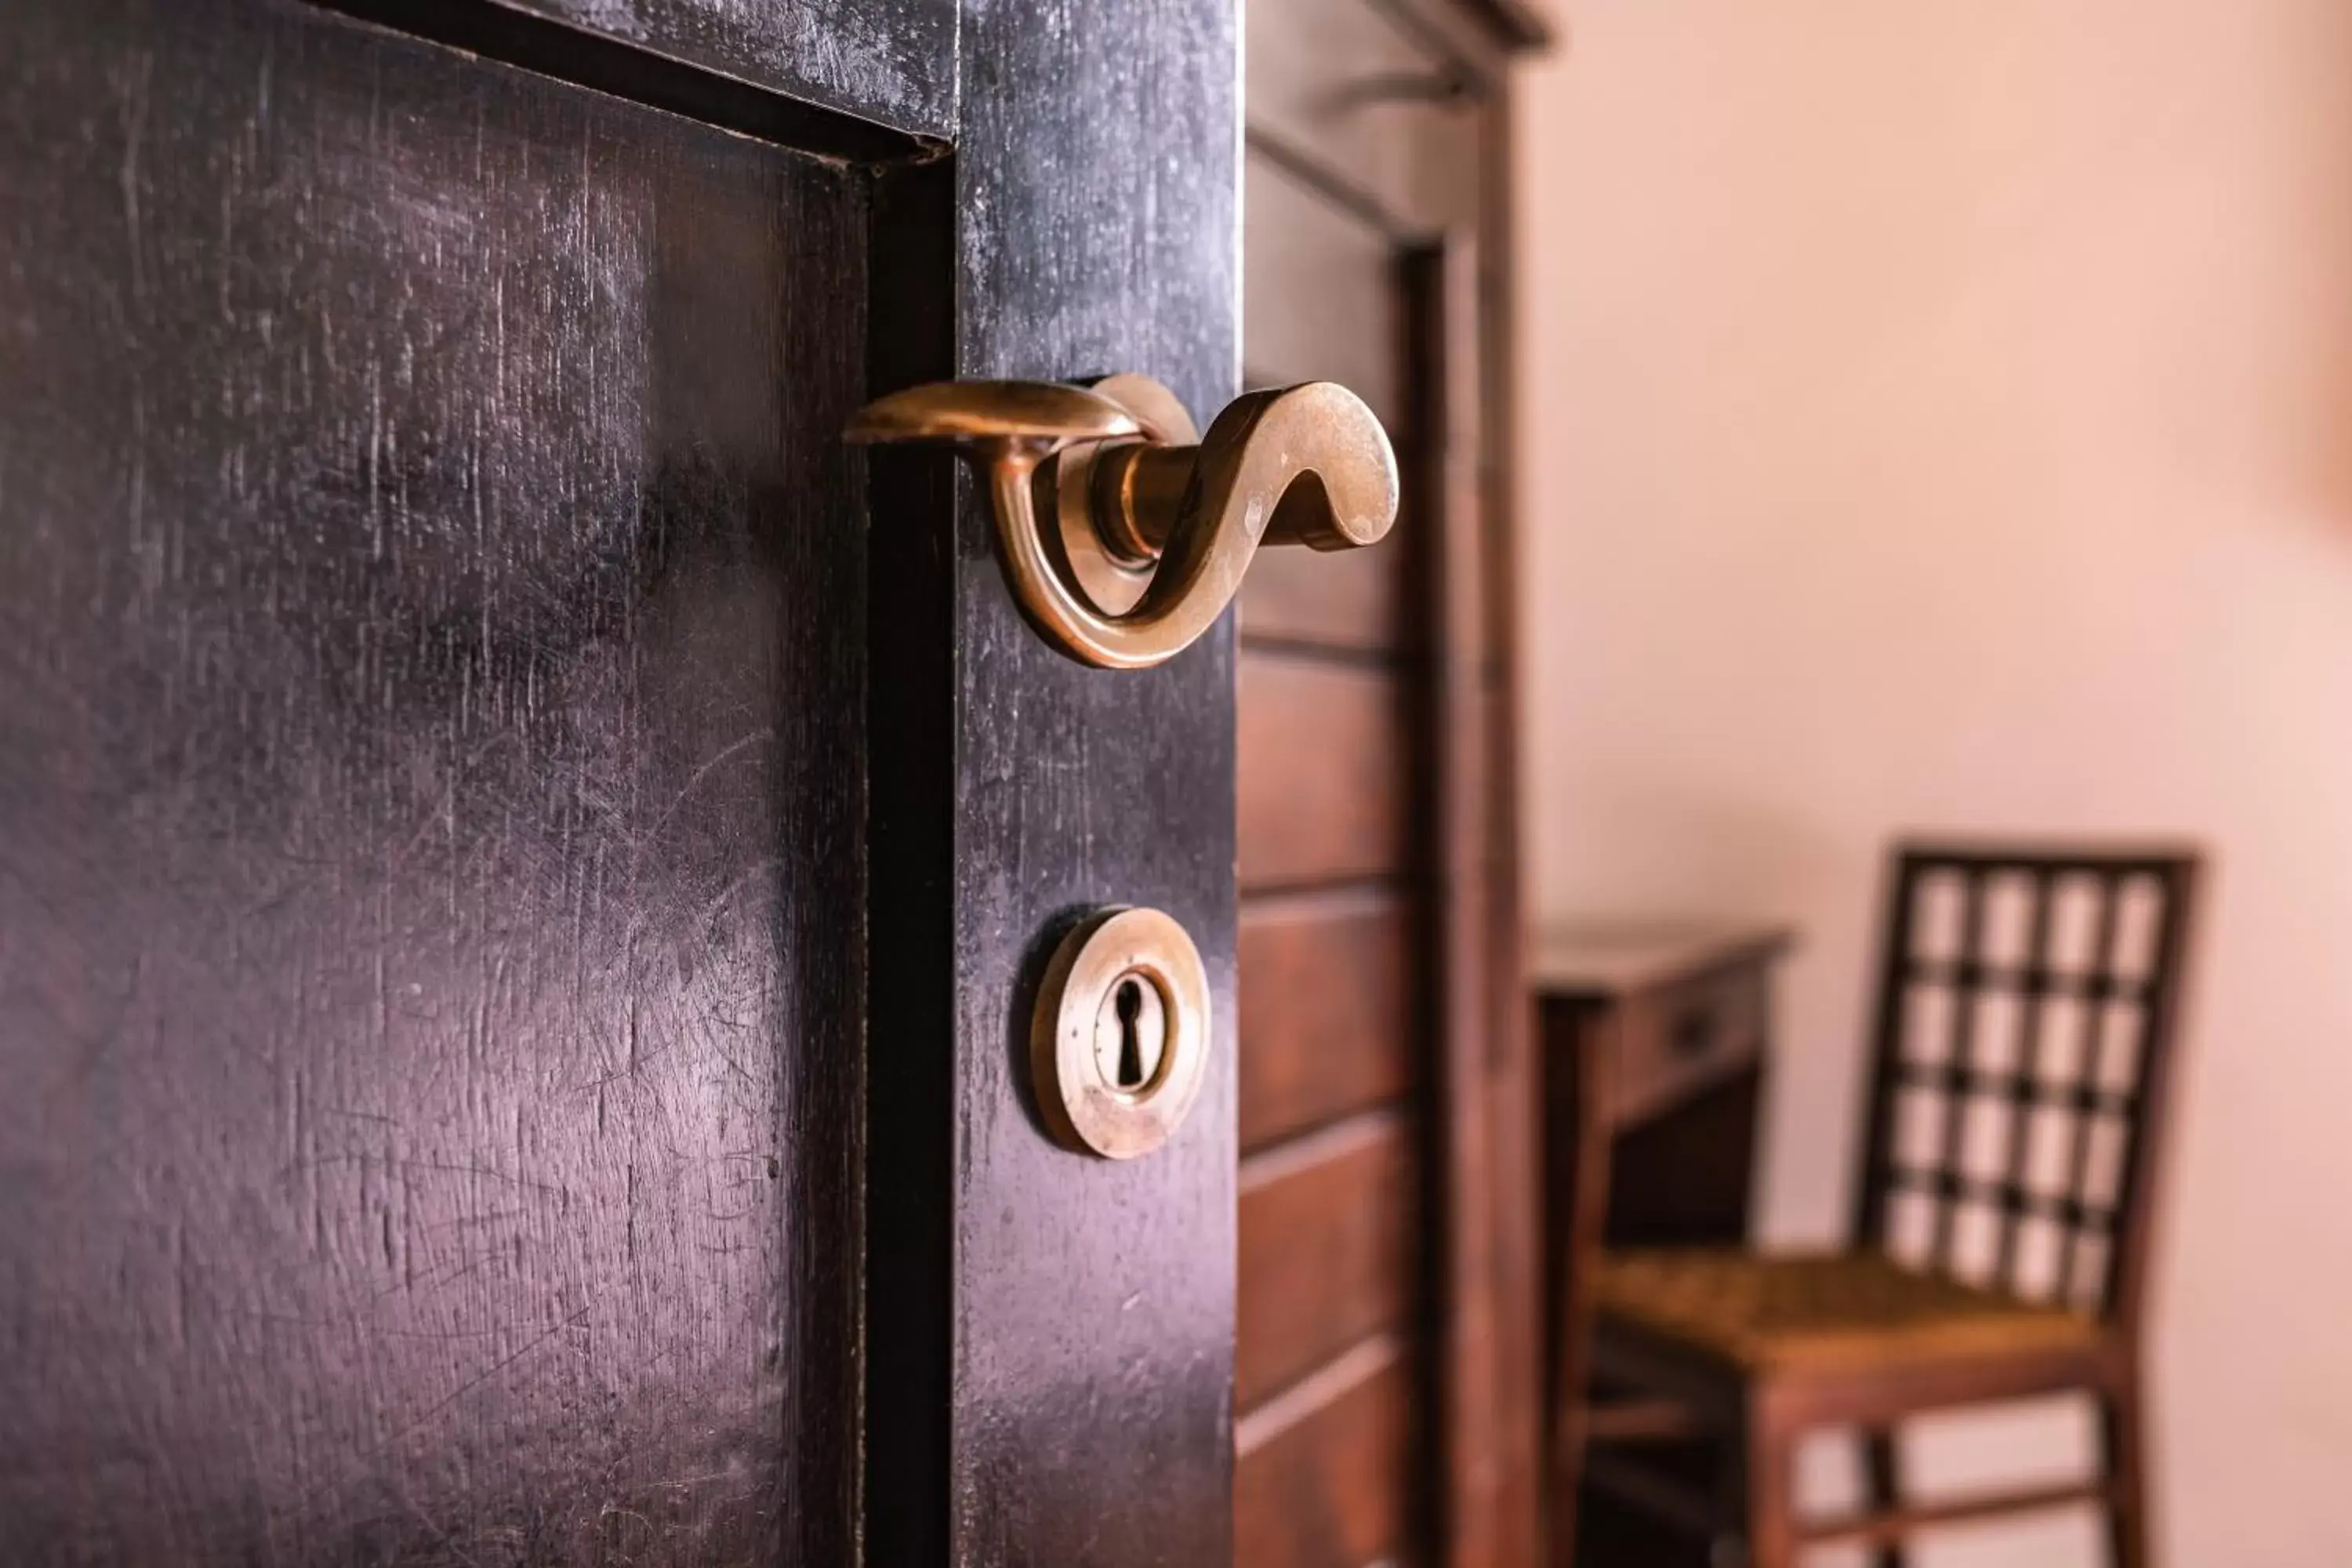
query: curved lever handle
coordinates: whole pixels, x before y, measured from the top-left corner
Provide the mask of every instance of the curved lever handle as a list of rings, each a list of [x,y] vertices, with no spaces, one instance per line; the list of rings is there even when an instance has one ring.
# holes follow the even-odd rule
[[[1022,612],[1052,646],[1083,663],[1108,668],[1146,668],[1171,658],[1207,631],[1232,599],[1262,542],[1336,550],[1374,543],[1389,531],[1398,509],[1399,478],[1387,436],[1362,400],[1333,383],[1314,383],[1242,395],[1227,406],[1196,447],[1191,419],[1168,390],[1142,376],[1115,375],[1089,389],[1058,384],[980,381],[927,384],[875,401],[858,413],[845,435],[853,442],[946,442],[957,446],[991,483],[999,556]],[[1038,491],[1049,477],[1055,528],[1041,527]]]

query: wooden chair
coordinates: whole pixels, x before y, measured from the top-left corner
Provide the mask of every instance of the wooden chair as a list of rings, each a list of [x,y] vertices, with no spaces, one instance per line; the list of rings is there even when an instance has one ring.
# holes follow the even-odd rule
[[[1870,1544],[1877,1568],[1901,1564],[1905,1540],[1931,1525],[2088,1501],[2102,1508],[2116,1568],[2146,1568],[2151,1557],[2139,1338],[2155,1177],[2197,859],[2188,853],[2111,854],[1904,847],[1892,865],[1867,1123],[1852,1247],[1803,1257],[1709,1250],[1613,1253],[1596,1261],[1594,1368],[1609,1383],[1661,1397],[1680,1420],[1633,1417],[1591,1428],[1588,1482],[1717,1543],[1744,1540],[1750,1568],[1789,1568],[1804,1547],[1838,1541]],[[2088,1480],[1931,1503],[1903,1497],[1894,1436],[1901,1419],[1931,1409],[2068,1391],[2095,1399],[2104,1436],[2098,1473]],[[1792,1493],[1794,1449],[1804,1434],[1828,1426],[1863,1434],[1869,1508],[1853,1518],[1801,1520]],[[1710,1434],[1721,1459],[1708,1490],[1639,1460],[1636,1439],[1690,1431]]]

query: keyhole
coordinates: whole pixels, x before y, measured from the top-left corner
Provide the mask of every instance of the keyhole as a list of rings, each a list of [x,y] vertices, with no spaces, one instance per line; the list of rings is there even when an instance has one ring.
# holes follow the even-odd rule
[[[1119,1089],[1129,1091],[1140,1087],[1146,1076],[1138,1026],[1144,1004],[1141,983],[1130,978],[1120,983],[1117,989],[1115,1005],[1120,1031],[1120,1041],[1115,1082]]]
[[[1103,1087],[1125,1096],[1149,1093],[1160,1071],[1168,1041],[1169,1021],[1162,995],[1148,976],[1139,972],[1120,975],[1102,995],[1096,1018],[1094,1046],[1097,1067]]]

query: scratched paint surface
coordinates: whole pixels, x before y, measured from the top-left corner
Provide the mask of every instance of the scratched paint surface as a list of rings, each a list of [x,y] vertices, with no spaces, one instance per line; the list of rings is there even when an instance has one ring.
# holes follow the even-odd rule
[[[862,196],[843,174],[775,150],[268,0],[21,0],[0,10],[0,1512],[7,1563],[831,1563],[845,1556],[861,885],[863,530],[836,432],[859,386]]]
[[[954,60],[958,0],[498,0],[501,4],[551,15],[583,27],[908,132],[944,137],[953,130],[956,92]]]
[[[1230,1434],[1235,1260],[1234,682],[1232,618],[1161,668],[1110,677],[1062,658],[1019,622],[985,553],[986,513],[961,514],[957,753],[959,1089],[956,1131],[954,1532],[970,1562],[1016,1553],[1039,1563],[1211,1565],[1233,1561]],[[1233,395],[1237,376],[1237,8],[1226,0],[979,0],[965,12],[963,133],[957,168],[963,374],[1055,377],[1079,366],[1132,369],[1163,379],[1205,424]],[[1036,1135],[1018,1091],[1022,989],[1058,919],[1102,901],[1151,904],[1180,919],[1202,950],[1215,997],[1211,1062],[1201,1096],[1170,1143],[1146,1159],[1112,1163],[1068,1153]]]

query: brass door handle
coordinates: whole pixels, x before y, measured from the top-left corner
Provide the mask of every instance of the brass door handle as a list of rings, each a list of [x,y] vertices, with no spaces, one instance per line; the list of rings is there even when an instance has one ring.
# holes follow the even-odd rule
[[[1202,439],[1175,395],[1147,377],[1122,374],[1087,387],[1054,383],[974,381],[923,384],[878,399],[859,411],[845,435],[850,441],[952,443],[991,485],[999,556],[1021,611],[1053,647],[1088,666],[1144,668],[1169,659],[1208,630],[1234,596],[1259,544],[1301,544],[1326,552],[1375,543],[1391,530],[1398,508],[1399,480],[1392,449],[1376,416],[1358,396],[1333,383],[1313,383],[1244,395],[1228,405]]]

